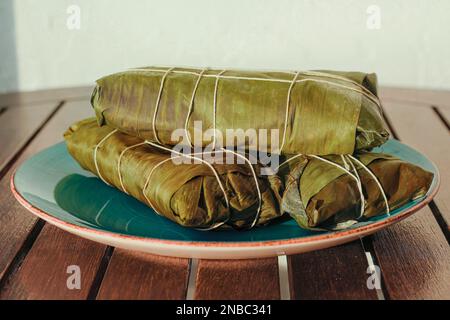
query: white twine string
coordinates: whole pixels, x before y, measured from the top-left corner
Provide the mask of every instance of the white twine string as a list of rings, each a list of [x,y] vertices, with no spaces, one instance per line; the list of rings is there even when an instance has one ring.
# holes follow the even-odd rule
[[[343,157],[343,159],[345,167],[343,167],[331,161],[316,155],[306,155],[308,156],[324,162],[333,166],[343,171],[356,181],[360,195],[362,205],[361,208],[360,216],[361,218],[364,212],[364,205],[365,201],[363,192],[362,191],[362,187],[360,188],[359,176],[357,177],[350,172],[346,167],[348,167],[348,165],[345,160]],[[289,162],[299,157],[304,156],[303,154],[298,154],[288,159],[279,165],[275,170],[276,171],[277,171],[283,166]]]
[[[297,154],[286,160],[277,166],[274,170],[274,172],[276,172],[283,166],[293,160],[299,157],[303,156],[305,155],[298,153],[300,154]]]
[[[313,71],[303,71],[302,74],[328,78],[334,79],[350,83],[358,87],[363,91],[364,91],[364,96],[365,96],[369,99],[376,104],[379,110],[380,114],[383,114],[383,110],[379,98],[371,91],[361,84],[357,82],[342,76],[332,74],[328,74],[323,72]]]
[[[129,146],[123,150],[120,154],[118,159],[117,168],[120,184],[123,191],[127,194],[129,194],[124,185],[123,182],[121,171],[121,162],[122,158],[126,151],[127,151],[138,146],[146,144],[145,142],[140,142],[142,143],[139,143]]]
[[[345,168],[333,162],[318,156],[313,155],[309,155],[309,156],[325,162],[338,168],[342,170],[348,174],[356,181],[360,195],[362,205],[361,208],[360,218],[363,216],[365,204],[365,199],[364,194],[362,188],[362,182],[356,168],[353,164],[351,160],[355,161],[358,165],[368,172],[368,173],[376,183],[381,193],[384,200],[388,217],[390,214],[390,208],[386,194],[381,184],[378,179],[372,171],[365,165],[361,161],[349,154],[348,155],[348,163],[346,160],[344,155],[341,155],[341,158],[344,164]],[[303,156],[303,154],[297,154],[280,164],[274,171],[277,171],[283,166],[289,162],[299,157]],[[356,175],[353,175],[349,170],[350,166]]]
[[[359,160],[351,155],[347,155],[352,159],[358,164],[365,170],[366,170],[376,183],[381,192],[382,195],[384,200],[388,217],[390,214],[390,208],[386,194],[381,184],[378,179],[372,171]]]
[[[190,154],[185,154],[165,147],[146,140],[145,143],[160,149],[176,154],[181,157],[185,157],[198,160],[205,164],[210,168],[217,180],[220,188],[223,193],[226,204],[227,209],[230,211],[229,200],[224,187],[218,173],[214,167],[209,163],[201,158],[194,156]],[[217,223],[211,227],[199,229],[205,231],[214,229],[219,227],[224,224],[228,221],[229,217],[225,221]],[[146,199],[145,190],[149,183],[152,174],[153,174],[154,170],[152,170],[147,178],[146,185],[144,185],[143,192]],[[150,206],[157,212],[157,210],[153,206],[151,202],[149,202]],[[170,158],[163,160],[166,161],[172,158]]]
[[[157,115],[161,98],[165,81],[166,78],[169,73],[175,69],[176,68],[172,67],[165,71],[165,72],[161,80],[160,86],[156,102],[155,107],[152,124],[153,132],[155,139],[158,143],[162,143],[161,142],[158,137],[156,129],[156,123]]]
[[[290,102],[291,93],[293,88],[300,73],[301,72],[297,72],[292,80],[288,90],[287,96],[285,113],[284,128],[283,136],[281,146],[279,150],[279,154],[282,151],[285,144],[286,134],[287,129],[288,125],[289,116]]]
[[[201,158],[194,156],[199,155],[211,154],[213,151],[188,154],[184,154],[162,146],[156,144],[149,141],[145,141],[145,143],[169,152],[177,154],[178,157],[186,157],[192,159],[196,159],[207,165],[211,169],[215,176],[222,192],[223,192],[226,203],[227,208],[229,209],[229,201],[224,187],[218,173],[215,169],[210,163],[206,161]],[[222,148],[222,149],[218,151],[229,152],[245,160],[249,166],[251,170],[254,179],[257,192],[258,196],[258,208],[253,221],[250,228],[254,227],[258,221],[262,205],[262,194],[258,182],[257,176],[255,171],[249,160],[245,157],[240,154],[233,151]],[[167,161],[172,159],[169,158],[162,161],[153,167],[148,177],[144,186],[143,191],[144,196],[147,200],[152,208],[157,211],[151,202],[147,197],[145,192],[149,184],[155,169]],[[224,221],[202,230],[209,230],[214,229],[226,223],[228,221]]]
[[[221,148],[222,151],[229,152],[245,160],[249,166],[251,170],[254,179],[257,192],[258,196],[258,208],[253,221],[250,227],[250,229],[254,227],[259,219],[260,213],[262,206],[262,194],[259,185],[256,173],[250,161],[244,156],[232,150],[224,149],[226,148]]]
[[[357,179],[357,187],[360,194],[361,203],[360,210],[360,216],[357,218],[362,218],[364,214],[365,208],[366,203],[363,191],[361,179],[355,167],[351,161],[349,159],[349,161],[351,168],[355,174],[355,176]],[[341,155],[341,157],[343,161],[345,166],[346,166],[348,170],[349,168],[344,155]]]
[[[364,91],[368,94],[376,98],[376,96],[368,89],[361,84],[350,79],[342,76],[316,71],[303,71],[302,74],[307,75],[329,78],[339,80],[350,83],[357,86],[363,91]]]
[[[322,83],[326,83],[333,86],[339,87],[356,92],[360,93],[373,102],[381,109],[381,104],[378,97],[369,90],[360,84],[344,77],[340,77],[336,75],[333,75],[320,72],[306,71],[301,71],[300,74],[316,76],[320,76],[344,81],[352,84],[356,86],[361,89],[352,88],[338,83],[324,80],[309,78],[298,80],[297,79],[296,83],[309,81]],[[292,80],[283,79],[267,78],[250,77],[242,76],[222,75],[220,76],[212,74],[206,74],[202,76],[206,78],[213,77],[218,77],[222,79],[246,80],[255,81],[279,82],[283,83],[287,83],[291,84]],[[130,71],[155,72],[167,72],[167,70],[159,69],[134,68]],[[199,73],[194,71],[182,70],[176,70],[172,73],[196,75],[199,75]],[[294,74],[294,72],[287,72],[290,74]]]
[[[98,142],[94,149],[94,162],[97,173],[97,174],[99,177],[105,184],[110,185],[103,177],[100,172],[98,165],[97,158],[97,154],[99,146],[111,136],[119,130],[115,129],[109,133],[103,138]]]
[[[362,187],[360,187],[360,185],[359,178],[352,174],[350,171],[343,167],[333,162],[321,157],[314,155],[308,155],[314,158],[318,159],[338,168],[342,170],[348,174],[353,179],[354,179],[357,184],[360,195],[361,202],[360,217],[362,217],[364,213],[364,206],[365,200],[364,195],[362,191]]]
[[[226,192],[220,179],[219,175],[214,167],[208,162],[201,158],[194,156],[190,154],[184,154],[180,152],[174,150],[154,143],[147,140],[146,139],[145,143],[155,147],[175,154],[181,157],[185,157],[198,160],[205,164],[211,169],[214,174],[214,175],[218,181],[220,189],[221,189],[224,194],[226,203],[228,208],[229,204],[228,197],[226,196]]]
[[[171,158],[168,158],[163,160],[153,167],[150,172],[143,187],[143,191],[142,192],[145,198],[154,211],[159,215],[162,216],[162,214],[158,211],[156,209],[151,201],[147,196],[145,191],[147,188],[149,184],[151,177],[152,176],[154,171],[160,166],[166,162],[172,160]]]
[[[226,71],[227,70],[222,70],[216,77],[214,90],[213,107],[213,140],[214,138],[213,143],[212,150],[214,150],[216,146],[216,124],[217,104],[217,99],[218,85],[221,74],[222,76]]]
[[[157,165],[153,167],[148,177],[147,178],[143,188],[143,194],[145,198],[150,206],[158,215],[163,216],[154,206],[150,199],[151,198],[148,198],[145,192],[151,180],[151,178],[153,174],[156,169],[157,168],[166,162],[172,160],[172,157],[167,159],[165,159],[157,164]],[[224,221],[214,224],[210,227],[204,228],[196,228],[197,230],[204,231],[212,230],[217,228],[221,226],[226,223],[229,219],[229,217],[226,217],[228,218]],[[173,159],[178,158],[182,157],[181,156],[177,156],[173,158]]]
[[[189,120],[192,112],[195,98],[195,96],[198,86],[203,75],[203,74],[209,69],[205,68],[201,70],[201,71],[198,75],[198,77],[193,89],[189,106],[187,115],[185,121],[185,131],[186,137],[190,146],[192,146],[192,141],[191,143],[190,135],[188,129]]]

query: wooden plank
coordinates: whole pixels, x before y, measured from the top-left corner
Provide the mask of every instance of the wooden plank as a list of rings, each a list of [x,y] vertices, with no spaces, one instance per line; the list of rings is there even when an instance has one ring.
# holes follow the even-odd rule
[[[449,132],[445,125],[439,118],[432,108],[421,108],[409,105],[398,103],[385,103],[384,106],[385,111],[401,140],[422,152],[434,162],[438,166],[441,177],[441,187],[440,192],[435,196],[435,201],[446,223],[447,227],[450,226],[450,193],[447,191],[450,190],[450,153]]]
[[[89,101],[93,88],[93,84],[92,86],[85,86],[65,88],[59,88],[25,92],[17,92],[2,94],[0,96],[0,107],[5,106],[11,106],[30,105],[39,104],[43,102],[50,102],[54,103],[61,100],[70,101],[74,100]]]
[[[9,189],[9,182],[12,174],[17,166],[27,158],[39,151],[57,142],[62,140],[62,134],[67,127],[75,120],[91,115],[91,111],[86,102],[79,102],[65,105],[56,113],[34,139],[25,149],[18,159],[0,180],[0,201],[1,205],[0,212],[0,278],[2,280],[8,269],[9,271],[14,258],[18,256],[21,250],[29,245],[27,242],[31,232],[35,227],[38,219],[19,204],[14,198]]]
[[[106,247],[70,234],[46,223],[30,252],[25,258],[19,269],[8,281],[0,293],[0,299],[87,299],[101,260]],[[77,268],[79,268],[79,289],[74,277]]]
[[[115,249],[109,264],[98,294],[97,299],[121,299],[125,300],[132,299],[162,299],[167,300],[184,299],[186,295],[187,286],[189,274],[189,259],[175,258],[152,255],[144,253],[119,249]]]
[[[376,290],[367,289],[367,280],[369,276],[367,272],[368,264],[360,241],[355,241],[348,244],[323,250],[292,256],[289,259],[289,264],[291,299],[307,300],[316,299],[334,299],[345,300],[356,299],[360,300],[377,299],[377,295]]]
[[[414,216],[387,229],[376,233],[373,237],[373,246],[382,274],[388,298],[395,299],[450,299],[450,249],[447,241],[431,211],[428,207],[423,209]],[[448,134],[432,109],[409,106],[397,103],[385,103],[385,112],[399,138],[424,152],[440,165],[445,165],[443,159],[448,156]],[[445,188],[438,207],[441,211],[445,211],[448,192]]]
[[[450,299],[450,250],[447,242],[429,208],[425,208],[410,218],[375,234],[372,241],[386,289],[389,299]]]
[[[379,89],[382,101],[391,102],[403,102],[412,105],[416,104],[419,106],[433,105],[440,106],[446,109],[450,109],[450,91],[444,90],[419,89],[407,88],[382,87]]]
[[[1,145],[0,152],[0,172],[2,172],[3,168],[10,162],[19,150],[23,147],[55,109],[56,105],[55,103],[42,103],[37,107],[6,108],[0,115],[0,141]]]
[[[276,258],[267,258],[265,259],[241,260],[199,260],[195,294],[193,298],[210,300],[225,299],[243,300],[254,299],[280,299],[280,291],[278,275],[278,262]]]
[[[18,163],[22,162],[26,158],[40,149],[46,146],[45,141],[41,139],[31,143],[24,151],[16,163],[5,174],[0,181],[0,203],[2,204],[0,208],[0,253],[0,279],[2,279],[6,271],[9,267],[12,261],[19,251],[25,244],[28,236],[35,226],[37,219],[26,211],[15,199],[10,191],[10,180],[11,174],[15,169]],[[55,104],[52,108],[56,108]],[[26,109],[30,111],[31,109]]]

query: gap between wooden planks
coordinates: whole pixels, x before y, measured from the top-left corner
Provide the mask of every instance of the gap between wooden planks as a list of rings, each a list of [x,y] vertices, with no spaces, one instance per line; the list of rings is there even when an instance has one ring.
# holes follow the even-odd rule
[[[373,248],[381,270],[388,298],[393,299],[450,299],[450,249],[443,231],[448,232],[447,228],[441,229],[428,206],[410,218],[377,233],[373,237]],[[437,163],[441,171],[446,176],[442,177],[440,192],[435,199],[441,213],[448,219],[448,182],[448,154],[448,133],[443,124],[431,108],[418,107],[401,103],[389,102],[384,104],[385,114],[399,139],[417,148]]]
[[[2,159],[0,169],[0,249],[0,279],[2,279],[9,266],[21,247],[25,245],[25,240],[32,230],[37,220],[28,215],[14,215],[15,211],[24,209],[16,202],[9,189],[9,182],[11,174],[22,160],[38,150],[35,146],[30,146],[23,150],[27,145],[42,128],[58,109],[60,102],[55,102],[50,104],[43,104],[41,108],[33,109],[28,107],[18,108],[19,112],[15,112],[8,109],[0,115],[0,134],[3,142],[5,141],[4,147],[0,149],[0,159]],[[20,157],[13,163],[11,163],[16,157]],[[2,130],[7,127],[10,130]]]
[[[448,129],[433,108],[429,107],[425,108],[421,108],[403,103],[397,103],[393,102],[384,104],[384,108],[387,116],[392,124],[399,139],[415,148],[424,154],[436,164],[440,172],[441,180],[441,186],[439,191],[434,200],[447,224],[447,229],[450,224],[450,138]]]
[[[0,294],[2,299],[28,298],[85,298],[89,289],[89,281],[94,279],[95,273],[89,270],[98,266],[106,247],[70,235],[49,225],[44,225],[42,232],[38,233],[36,240],[28,243],[29,233],[39,220],[19,204],[13,197],[9,189],[8,182],[12,173],[19,163],[40,150],[62,140],[62,133],[73,121],[87,116],[88,108],[84,109],[85,103],[69,103],[56,112],[38,134],[25,149],[17,161],[1,180],[0,185],[2,201],[2,223],[0,227],[0,235],[4,240],[7,253],[0,256],[2,276],[7,275],[7,279],[3,278]],[[66,288],[67,270],[68,265],[79,265],[86,275],[83,284],[86,289],[70,291]],[[68,253],[72,254],[73,259],[65,259]],[[32,113],[37,111],[33,108],[26,108]],[[22,250],[29,250],[28,254]]]

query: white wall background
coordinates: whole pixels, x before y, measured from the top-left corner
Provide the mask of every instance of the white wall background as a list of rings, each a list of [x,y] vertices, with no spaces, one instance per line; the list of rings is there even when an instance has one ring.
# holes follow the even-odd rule
[[[215,0],[158,0],[154,1],[134,0],[0,0],[0,92],[84,85],[91,84],[100,76],[131,67],[149,65],[180,65],[241,68],[285,69],[328,69],[374,71],[378,73],[381,84],[395,86],[450,89],[450,0],[339,0]],[[70,30],[66,25],[69,15],[66,8],[76,4],[80,9],[80,30]],[[368,8],[372,4],[380,8],[380,29],[367,28]]]

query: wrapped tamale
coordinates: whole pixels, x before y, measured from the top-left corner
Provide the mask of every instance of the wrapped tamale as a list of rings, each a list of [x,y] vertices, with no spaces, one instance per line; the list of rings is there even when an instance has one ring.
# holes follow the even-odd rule
[[[376,153],[363,153],[353,156],[300,157],[291,163],[288,168],[283,169],[286,175],[286,188],[284,192],[281,207],[283,212],[288,212],[297,222],[300,226],[310,229],[343,229],[359,221],[363,221],[371,217],[390,212],[415,199],[425,196],[433,179],[433,174],[415,165],[386,154]],[[358,188],[358,178],[360,182],[361,189]]]
[[[350,154],[360,150],[368,150],[385,142],[389,135],[381,115],[381,106],[377,94],[377,84],[376,75],[356,72],[273,72],[210,70],[203,70],[184,68],[167,68],[147,67],[114,74],[99,79],[91,100],[98,122],[137,137],[164,145],[172,146],[183,142],[204,147],[218,144],[280,154],[313,154],[317,155],[340,154]],[[174,134],[177,129],[184,130],[185,135]],[[213,133],[203,134],[210,129]]]
[[[279,204],[281,189],[281,183],[277,176],[266,177],[259,174],[257,165],[253,173],[249,164],[214,164],[209,166],[204,163],[174,163],[170,153],[145,143],[141,139],[122,133],[107,126],[99,127],[93,117],[73,124],[64,135],[69,152],[83,168],[92,172],[108,183],[152,207],[156,212],[184,226],[205,229],[223,225],[239,228],[246,228],[256,225],[263,225],[280,215]]]

